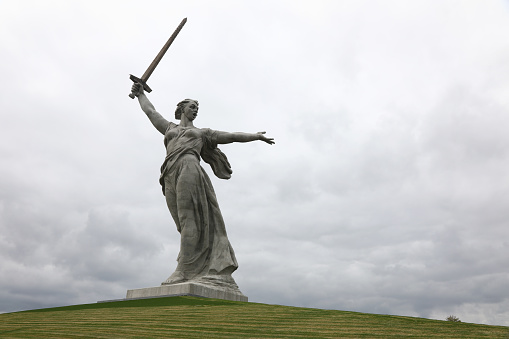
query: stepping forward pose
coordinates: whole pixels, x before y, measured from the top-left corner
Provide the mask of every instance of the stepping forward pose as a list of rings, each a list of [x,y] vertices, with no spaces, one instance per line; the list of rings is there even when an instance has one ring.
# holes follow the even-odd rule
[[[138,97],[139,104],[153,125],[164,137],[164,144],[166,148],[166,157],[161,168],[160,182],[166,202],[177,228],[181,235],[180,252],[177,258],[178,265],[174,273],[162,285],[192,281],[235,289],[239,290],[231,275],[238,267],[233,249],[228,239],[225,226],[211,181],[200,164],[200,158],[209,164],[218,178],[229,179],[232,172],[226,156],[217,148],[217,144],[226,144],[236,142],[249,142],[258,140],[274,145],[274,140],[265,136],[265,132],[253,133],[231,133],[195,127],[193,123],[197,116],[199,107],[197,100],[187,99],[178,103],[175,113],[175,119],[180,120],[179,125],[168,121],[159,114],[146,96],[140,82],[132,85],[132,94]]]

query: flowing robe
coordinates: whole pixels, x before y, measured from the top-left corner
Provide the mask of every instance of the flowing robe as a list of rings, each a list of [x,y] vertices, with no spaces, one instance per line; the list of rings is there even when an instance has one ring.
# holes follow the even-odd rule
[[[233,249],[228,239],[225,226],[211,181],[207,174],[200,165],[200,156],[211,165],[216,175],[225,179],[229,178],[231,172],[228,161],[222,152],[218,149],[214,131],[209,129],[187,128],[170,123],[166,131],[164,140],[167,153],[165,160],[161,168],[161,175],[160,180],[169,210],[181,235],[180,252],[177,259],[178,264],[175,272],[181,272],[186,280],[190,280],[210,276],[229,276],[238,266]]]

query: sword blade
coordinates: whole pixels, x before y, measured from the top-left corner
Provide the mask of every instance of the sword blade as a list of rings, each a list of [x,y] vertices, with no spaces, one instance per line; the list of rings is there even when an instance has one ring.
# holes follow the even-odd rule
[[[145,83],[149,78],[156,67],[168,49],[179,33],[180,31],[187,21],[187,18],[184,18],[171,36],[152,62],[145,72],[141,78]]]

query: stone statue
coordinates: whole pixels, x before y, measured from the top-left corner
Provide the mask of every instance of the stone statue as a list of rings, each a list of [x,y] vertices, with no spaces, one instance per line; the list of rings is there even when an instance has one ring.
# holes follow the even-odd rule
[[[211,181],[200,164],[200,157],[211,166],[215,175],[223,179],[229,179],[232,172],[226,156],[217,148],[217,144],[224,144],[260,140],[273,145],[274,140],[265,136],[265,132],[253,133],[232,133],[194,127],[194,121],[198,115],[199,103],[195,100],[187,99],[178,103],[175,113],[175,119],[180,120],[179,125],[168,121],[158,113],[145,94],[141,83],[133,83],[132,92],[138,99],[141,107],[153,125],[164,137],[164,144],[166,148],[166,157],[161,168],[160,182],[166,202],[177,228],[181,235],[180,250],[177,260],[178,264],[175,272],[161,285],[170,285],[187,281],[239,290],[231,275],[238,267],[234,252],[227,237],[225,226]]]

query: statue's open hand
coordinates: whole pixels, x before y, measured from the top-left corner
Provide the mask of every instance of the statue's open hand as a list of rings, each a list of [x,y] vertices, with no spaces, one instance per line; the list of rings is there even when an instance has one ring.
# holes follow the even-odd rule
[[[131,88],[131,93],[137,97],[141,94],[143,93],[143,86],[139,83],[134,83]]]
[[[265,132],[258,132],[257,134],[259,138],[259,140],[261,140],[271,145],[275,143],[273,138],[269,138],[264,135],[267,132],[263,131]]]

